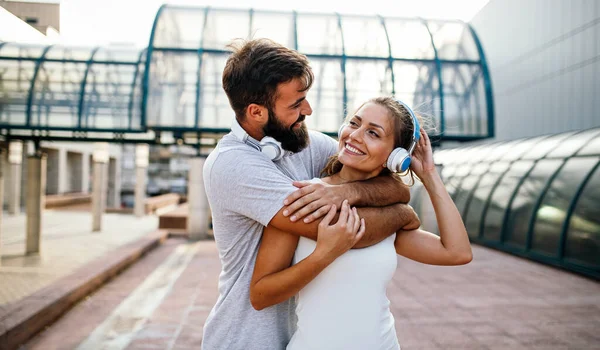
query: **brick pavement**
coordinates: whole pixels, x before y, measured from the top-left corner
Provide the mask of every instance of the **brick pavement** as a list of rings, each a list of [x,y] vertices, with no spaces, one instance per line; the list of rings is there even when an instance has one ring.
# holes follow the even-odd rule
[[[438,267],[422,265],[399,257],[399,266],[388,292],[402,349],[600,349],[600,283],[576,275],[478,246],[474,246],[474,260],[470,265],[459,267]],[[213,241],[199,242],[200,249],[161,304],[129,344],[128,349],[197,349],[201,342],[203,324],[217,297],[216,287],[219,269],[217,252]],[[30,349],[63,348],[65,336],[70,335],[69,345],[78,344],[104,319],[117,304],[115,300],[126,295],[152,271],[150,264],[158,265],[177,241],[169,240],[165,246],[150,254],[89,299],[79,305],[69,314],[32,342]],[[73,334],[75,326],[83,324],[83,331],[78,335]]]
[[[2,243],[0,271],[0,307],[20,299],[37,291],[91,261],[115,249],[141,237],[154,230],[158,227],[158,217],[148,216],[139,219],[132,215],[112,214],[104,214],[102,232],[91,232],[92,222],[91,213],[79,211],[51,210],[45,210],[43,216],[43,224],[41,248],[41,255],[25,256],[25,215],[9,216],[5,214],[2,219],[2,229],[0,236]]]

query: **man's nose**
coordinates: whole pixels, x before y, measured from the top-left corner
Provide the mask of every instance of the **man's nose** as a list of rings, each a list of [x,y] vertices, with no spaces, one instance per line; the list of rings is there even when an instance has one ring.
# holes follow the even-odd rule
[[[306,100],[304,100],[302,106],[301,114],[308,116],[312,114],[312,109],[309,102]]]

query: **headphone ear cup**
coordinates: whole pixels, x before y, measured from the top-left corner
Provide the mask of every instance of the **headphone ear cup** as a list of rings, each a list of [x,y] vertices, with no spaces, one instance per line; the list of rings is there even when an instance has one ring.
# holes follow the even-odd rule
[[[338,132],[338,139],[342,138],[341,137],[342,130],[348,125],[346,123],[342,123],[342,124],[339,129]]]
[[[410,156],[408,152],[403,148],[395,148],[391,153],[388,158],[386,165],[388,169],[392,172],[404,172],[409,168],[410,164]]]
[[[268,156],[272,161],[277,161],[283,158],[284,152],[280,142],[271,137],[264,137],[260,142],[261,152]]]

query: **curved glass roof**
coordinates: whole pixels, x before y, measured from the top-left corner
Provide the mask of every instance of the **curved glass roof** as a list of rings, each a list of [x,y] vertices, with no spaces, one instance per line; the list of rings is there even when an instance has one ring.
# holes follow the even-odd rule
[[[0,128],[14,130],[45,130],[49,136],[54,131],[135,133],[153,131],[157,134],[200,140],[198,133],[227,133],[234,116],[221,85],[221,75],[229,52],[227,46],[234,38],[267,37],[308,56],[316,78],[308,96],[314,113],[306,120],[310,128],[335,134],[346,113],[368,98],[392,94],[412,105],[415,110],[433,117],[442,140],[471,140],[493,137],[493,103],[490,78],[482,48],[471,26],[459,21],[429,21],[420,19],[349,15],[185,7],[165,5],[158,10],[146,50],[109,47],[88,48],[0,43]]]
[[[462,21],[430,21],[412,18],[392,18],[373,16],[264,11],[163,6],[158,12],[148,46],[147,90],[143,94],[149,106],[145,110],[148,126],[157,129],[167,129],[172,126],[191,131],[199,129],[228,129],[233,117],[229,104],[220,87],[220,77],[229,51],[225,48],[234,38],[267,37],[307,55],[317,78],[307,97],[313,108],[313,116],[307,119],[308,126],[326,132],[335,133],[347,112],[369,98],[383,94],[393,94],[413,105],[416,110],[430,115],[434,118],[443,139],[466,140],[493,137],[493,105],[490,80],[481,46],[473,30]],[[170,105],[160,104],[164,100],[179,101]]]
[[[462,216],[472,241],[548,263],[564,267],[600,279],[600,191],[600,128],[592,129],[483,145],[437,151],[434,155],[436,162],[442,165],[442,176]],[[488,154],[473,161],[475,151]]]
[[[141,89],[140,85],[144,68],[142,52],[120,48],[90,48],[68,47],[56,45],[46,46],[6,43],[0,46],[0,118],[0,127],[16,129],[71,130],[79,131],[144,132],[140,116]]]

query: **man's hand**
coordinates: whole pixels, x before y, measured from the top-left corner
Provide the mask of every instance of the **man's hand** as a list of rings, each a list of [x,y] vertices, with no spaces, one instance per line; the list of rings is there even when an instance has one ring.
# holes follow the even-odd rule
[[[303,218],[305,223],[309,223],[327,214],[333,205],[340,209],[343,201],[346,197],[346,194],[342,186],[326,184],[323,180],[316,183],[313,181],[294,181],[293,185],[299,188],[287,197],[284,201],[284,205],[289,205],[283,212],[283,216],[291,216],[290,220],[294,222]]]

